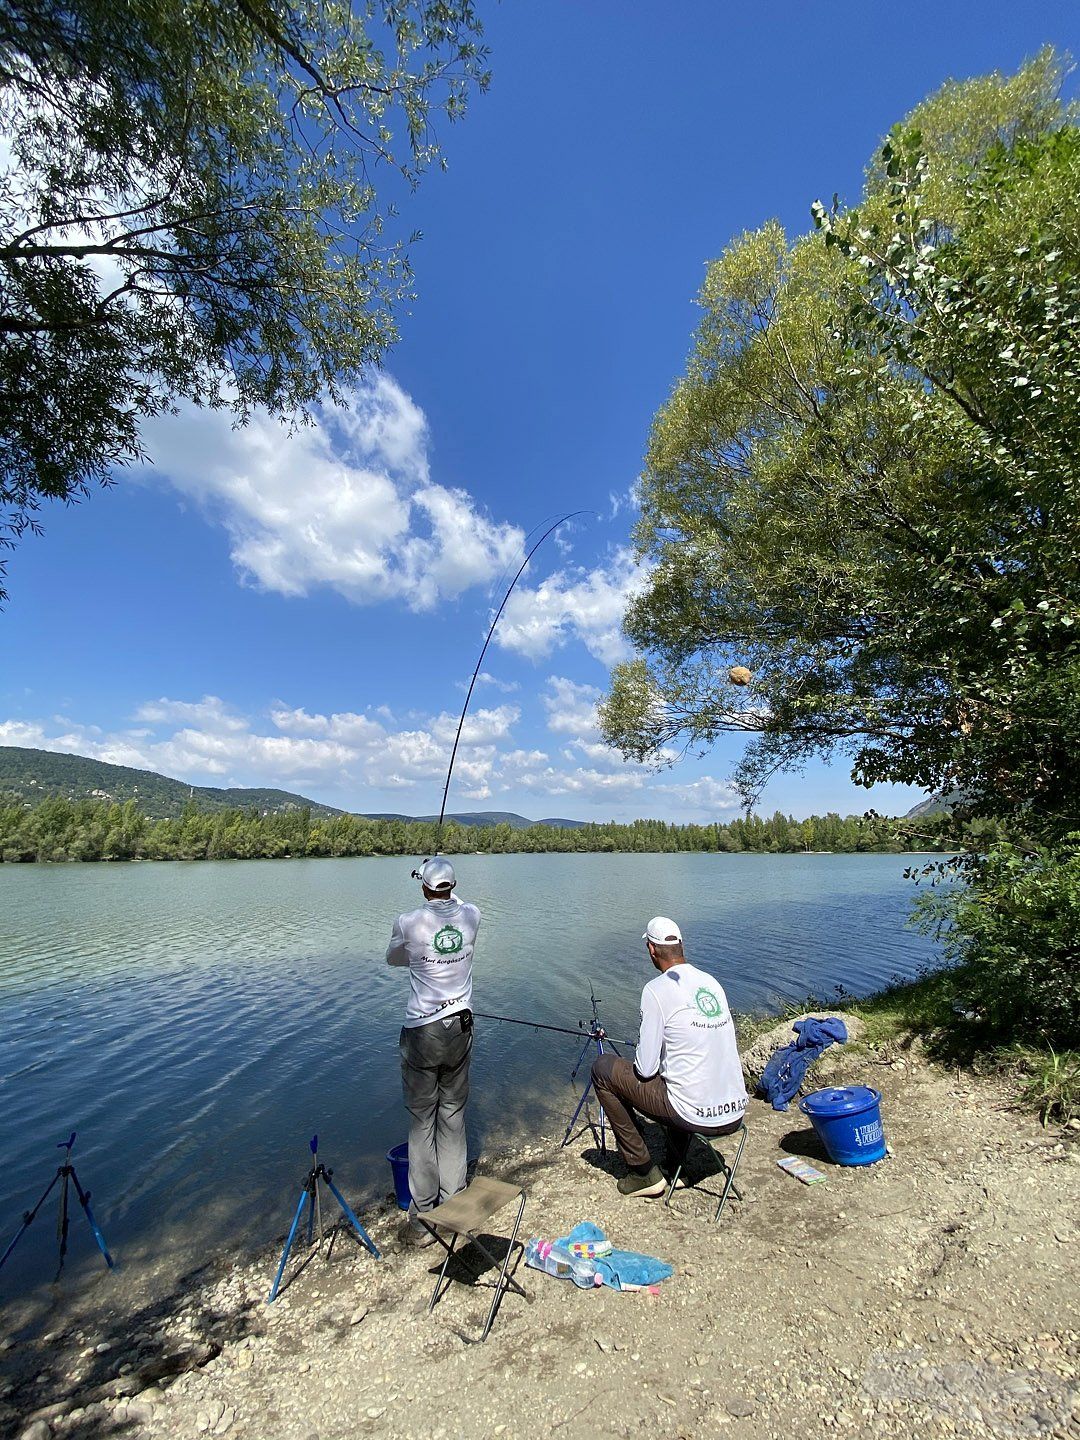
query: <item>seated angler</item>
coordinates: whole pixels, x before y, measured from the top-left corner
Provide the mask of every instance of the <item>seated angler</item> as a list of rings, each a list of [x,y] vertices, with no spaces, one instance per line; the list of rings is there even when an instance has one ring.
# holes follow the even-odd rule
[[[667,1182],[651,1156],[634,1112],[660,1122],[666,1131],[669,1165],[679,1165],[693,1133],[713,1138],[734,1132],[742,1124],[747,1098],[731,1015],[723,987],[711,976],[686,961],[680,927],[667,917],[654,917],[643,936],[653,966],[661,973],[642,990],[640,1032],[634,1062],[606,1053],[593,1062],[592,1077],[598,1099],[610,1123],[628,1172],[617,1184],[620,1194],[648,1198],[663,1195]]]

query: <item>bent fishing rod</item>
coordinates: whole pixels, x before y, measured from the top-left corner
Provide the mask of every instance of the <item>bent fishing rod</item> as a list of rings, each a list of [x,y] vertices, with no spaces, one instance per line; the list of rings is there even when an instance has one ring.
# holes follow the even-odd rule
[[[581,510],[567,513],[547,528],[528,550],[504,595],[490,626],[471,678],[456,730],[447,773],[438,820],[434,853],[438,854],[452,774],[468,708],[489,646],[499,621],[520,578],[533,556],[547,538],[568,521],[587,512]],[[421,879],[420,870],[415,870],[411,873],[415,879]]]
[[[438,854],[452,774],[468,708],[488,649],[500,619],[518,582],[536,551],[555,531],[568,521],[587,512],[579,510],[566,514],[549,526],[529,548],[505,593],[491,623],[472,674],[456,730],[440,807],[434,853]],[[590,982],[593,1017],[588,1027],[580,1020],[577,1029],[482,1012],[475,1012],[478,1018],[530,1027],[529,1028],[579,1037],[584,1033],[590,1040],[609,1038],[599,1019],[595,993]],[[412,878],[422,880],[422,866],[412,871]],[[618,1041],[614,1043],[632,1046],[633,1041]]]

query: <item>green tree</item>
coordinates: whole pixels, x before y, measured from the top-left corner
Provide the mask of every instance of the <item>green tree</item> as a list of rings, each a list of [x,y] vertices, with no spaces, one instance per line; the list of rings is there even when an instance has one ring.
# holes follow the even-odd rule
[[[996,1040],[1025,1036],[1043,1044],[1080,1048],[1080,837],[1079,833],[1052,850],[1040,847],[1026,853],[1007,843],[998,844],[972,868],[968,885],[928,897],[919,910],[923,930],[941,937],[948,959],[961,969],[966,994],[980,1006],[987,1026]]]
[[[232,409],[242,420],[255,405],[290,417],[324,394],[336,398],[395,339],[393,309],[410,290],[406,251],[384,229],[394,204],[440,154],[433,116],[459,117],[471,87],[488,82],[472,0],[375,0],[356,8],[347,0],[133,0],[119,6],[108,0],[10,0],[0,7],[0,121],[11,167],[0,167],[0,537],[9,543],[34,521],[42,497],[75,498],[141,454],[140,421],[184,399]]]
[[[1080,143],[1059,102],[1061,62],[1046,52],[1011,78],[996,76],[943,89],[895,132],[871,169],[865,199],[852,213],[815,207],[820,229],[790,243],[776,223],[738,239],[709,271],[701,301],[705,313],[688,370],[655,422],[643,482],[638,544],[654,565],[651,584],[629,609],[626,630],[645,656],[616,670],[602,716],[608,739],[639,759],[677,738],[709,743],[724,729],[754,734],[738,779],[752,796],[776,769],[797,766],[812,755],[847,752],[858,783],[892,780],[961,791],[978,809],[1054,834],[1077,825],[1079,771],[1073,762],[1080,728],[1080,579],[1075,418],[1080,400]],[[747,689],[730,678],[736,664],[752,672]]]

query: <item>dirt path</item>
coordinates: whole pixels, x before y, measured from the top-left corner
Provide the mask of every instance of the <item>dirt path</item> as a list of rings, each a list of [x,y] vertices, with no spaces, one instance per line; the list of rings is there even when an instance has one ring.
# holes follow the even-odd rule
[[[670,1259],[677,1272],[655,1295],[587,1291],[521,1268],[532,1305],[510,1294],[485,1345],[474,1344],[491,1292],[454,1285],[430,1319],[426,1313],[434,1251],[403,1247],[393,1210],[365,1217],[385,1256],[379,1263],[346,1244],[307,1266],[272,1308],[263,1303],[275,1256],[225,1268],[163,1305],[12,1346],[4,1355],[11,1387],[0,1401],[0,1428],[31,1436],[195,1436],[205,1432],[262,1440],[343,1440],[347,1437],[561,1436],[768,1437],[832,1430],[855,1436],[1080,1436],[1080,1132],[1046,1130],[1012,1110],[998,1082],[940,1071],[912,1055],[897,1068],[868,1062],[861,1078],[881,1088],[892,1158],[866,1170],[829,1168],[828,1184],[805,1188],[775,1166],[785,1148],[816,1154],[797,1109],[781,1115],[754,1101],[740,1179],[745,1197],[712,1225],[713,1202],[693,1189],[676,1197],[676,1212],[616,1195],[617,1162],[598,1156],[588,1132],[563,1152],[550,1139],[483,1162],[481,1171],[521,1180],[529,1191],[524,1232],[555,1236],[584,1218],[603,1226],[615,1243]]]

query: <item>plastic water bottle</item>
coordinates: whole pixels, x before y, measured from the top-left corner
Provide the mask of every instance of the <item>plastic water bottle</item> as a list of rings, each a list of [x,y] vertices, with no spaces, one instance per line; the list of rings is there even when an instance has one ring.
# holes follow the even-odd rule
[[[581,1288],[589,1288],[602,1285],[603,1281],[597,1272],[595,1261],[583,1257],[575,1256],[555,1243],[534,1237],[527,1242],[525,1249],[525,1262],[527,1266],[560,1278],[568,1278]]]

